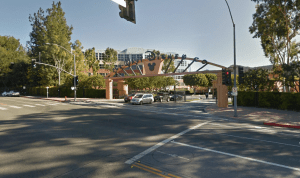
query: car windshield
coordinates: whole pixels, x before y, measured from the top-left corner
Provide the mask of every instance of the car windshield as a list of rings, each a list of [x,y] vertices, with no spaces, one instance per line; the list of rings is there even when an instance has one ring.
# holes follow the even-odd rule
[[[135,98],[142,98],[144,96],[142,95],[139,95],[135,96]]]

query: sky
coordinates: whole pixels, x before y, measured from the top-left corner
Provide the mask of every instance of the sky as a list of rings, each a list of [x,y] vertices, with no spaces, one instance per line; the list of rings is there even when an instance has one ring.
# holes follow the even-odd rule
[[[234,59],[233,40],[233,26],[227,5],[225,0],[211,0],[207,1],[201,0],[138,0],[135,5],[136,15],[136,25],[119,17],[119,9],[118,4],[110,0],[61,0],[62,6],[68,26],[73,26],[73,30],[71,42],[80,41],[85,49],[95,47],[96,50],[105,49],[108,47],[118,50],[123,50],[130,47],[141,47],[145,49],[153,49],[165,52],[174,52],[180,55],[185,54],[191,58],[197,57],[201,60],[205,59],[210,62],[228,67],[233,64]],[[265,65],[270,65],[269,59],[265,57],[259,39],[254,39],[250,33],[249,28],[253,21],[252,16],[255,12],[255,3],[250,0],[228,0],[235,25],[236,37],[236,64],[245,66],[254,67]],[[44,10],[51,7],[53,1],[45,0],[0,0],[0,36],[12,36],[20,40],[20,43],[25,46],[26,42],[30,40],[29,35],[32,29],[29,19],[29,15],[37,12],[40,7]],[[219,69],[212,66],[208,66],[204,69],[215,70]]]

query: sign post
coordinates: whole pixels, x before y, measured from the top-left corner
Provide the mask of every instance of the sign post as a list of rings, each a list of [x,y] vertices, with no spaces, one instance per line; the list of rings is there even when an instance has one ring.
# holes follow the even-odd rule
[[[45,87],[47,88],[47,99],[48,97],[48,91],[49,87]]]

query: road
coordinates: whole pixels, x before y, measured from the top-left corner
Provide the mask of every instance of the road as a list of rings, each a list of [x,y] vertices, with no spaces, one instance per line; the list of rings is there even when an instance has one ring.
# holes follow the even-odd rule
[[[216,117],[207,114],[202,110],[211,103],[158,103],[141,105],[114,105],[102,103],[87,103],[83,102],[69,103],[63,103],[52,101],[19,97],[0,97],[0,178],[17,177],[118,177],[205,177],[287,177],[292,178],[300,176],[300,132],[296,130],[266,127],[248,122]]]

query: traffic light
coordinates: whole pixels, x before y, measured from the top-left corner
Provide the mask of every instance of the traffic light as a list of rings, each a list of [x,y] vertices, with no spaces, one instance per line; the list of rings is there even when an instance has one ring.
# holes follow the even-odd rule
[[[136,24],[135,13],[135,0],[126,0],[126,8],[120,5],[119,4],[120,14],[119,12],[120,17],[126,19],[126,20],[131,22],[135,24]]]
[[[238,70],[239,80],[239,84],[243,84],[244,82],[244,74],[243,67],[240,67],[239,65]]]
[[[222,85],[226,85],[227,86],[231,85],[231,71],[226,69],[222,69]]]
[[[73,79],[73,86],[74,84],[74,80],[75,82],[75,86],[79,85],[78,84],[78,80],[79,82],[78,77],[79,76],[75,76]]]
[[[229,86],[230,86],[232,82],[231,81],[231,72],[232,71],[228,70],[225,72],[226,78],[226,85]]]
[[[225,76],[226,69],[222,69],[222,85],[226,85],[226,74]]]

